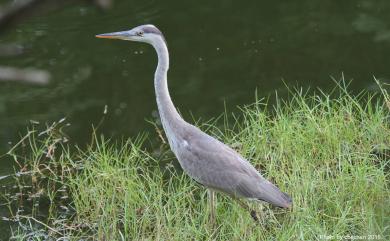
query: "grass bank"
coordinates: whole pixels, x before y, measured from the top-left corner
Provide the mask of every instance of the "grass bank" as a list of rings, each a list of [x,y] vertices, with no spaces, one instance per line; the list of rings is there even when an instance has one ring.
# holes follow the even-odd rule
[[[205,189],[199,186],[182,172],[163,142],[155,153],[144,149],[144,143],[149,140],[145,136],[121,142],[108,141],[101,137],[93,137],[93,143],[85,150],[69,150],[58,122],[39,135],[33,130],[9,153],[20,166],[19,175],[15,179],[24,198],[18,197],[33,208],[26,214],[25,210],[20,211],[11,196],[3,195],[12,210],[12,221],[19,224],[13,231],[14,238],[23,240],[34,231],[35,240],[64,236],[74,240],[82,239],[105,240],[208,240],[212,238],[222,240],[334,240],[340,237],[361,237],[365,239],[388,240],[390,231],[390,190],[389,186],[390,126],[390,99],[385,90],[375,96],[365,93],[351,95],[341,86],[333,91],[332,97],[319,91],[315,94],[308,95],[298,91],[293,91],[288,101],[278,100],[273,109],[261,101],[243,108],[238,118],[224,118],[224,128],[218,128],[213,123],[200,127],[234,147],[268,178],[293,197],[294,210],[286,211],[256,203],[250,203],[251,207],[263,213],[260,222],[255,223],[247,212],[229,198],[218,194],[217,215],[217,226],[214,230],[208,227],[207,195]],[[49,211],[42,216],[39,207],[44,201]]]

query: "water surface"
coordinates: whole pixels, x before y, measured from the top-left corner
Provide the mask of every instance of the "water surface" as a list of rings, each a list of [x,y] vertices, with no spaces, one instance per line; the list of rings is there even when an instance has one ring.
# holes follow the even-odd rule
[[[113,138],[133,136],[140,132],[154,128],[144,120],[153,120],[157,117],[153,83],[153,75],[156,64],[156,56],[154,50],[146,44],[94,39],[95,34],[129,29],[140,24],[153,23],[162,30],[168,40],[171,57],[171,66],[168,78],[172,99],[187,120],[200,119],[207,120],[222,113],[225,105],[229,111],[237,111],[236,106],[253,103],[256,88],[260,97],[266,97],[277,90],[282,97],[287,94],[285,84],[329,90],[335,86],[330,76],[339,79],[343,73],[346,79],[353,79],[351,89],[357,91],[364,89],[375,90],[373,75],[385,81],[390,78],[390,2],[386,0],[312,1],[289,2],[285,1],[198,1],[194,2],[172,1],[115,1],[113,7],[105,13],[87,4],[71,5],[57,11],[44,11],[15,26],[1,36],[0,44],[15,42],[25,47],[26,53],[20,56],[0,58],[0,65],[46,69],[53,75],[50,84],[43,87],[11,83],[0,83],[0,149],[2,153],[20,138],[31,119],[46,124],[66,117],[71,126],[67,129],[72,142],[82,145],[89,140],[92,127],[101,121],[106,104],[109,112],[99,130],[104,134]],[[11,162],[2,157],[0,164],[0,176],[12,172]]]

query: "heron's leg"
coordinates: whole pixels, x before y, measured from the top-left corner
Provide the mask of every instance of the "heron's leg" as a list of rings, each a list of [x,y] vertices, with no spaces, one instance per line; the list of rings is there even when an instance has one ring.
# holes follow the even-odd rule
[[[215,224],[215,200],[216,202],[215,197],[215,192],[213,190],[209,189],[208,190],[209,199],[210,215],[210,222],[211,226],[214,226]]]

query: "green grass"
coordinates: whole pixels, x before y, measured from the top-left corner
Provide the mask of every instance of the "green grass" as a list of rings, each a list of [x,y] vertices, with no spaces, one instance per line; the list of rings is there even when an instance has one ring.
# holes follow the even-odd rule
[[[118,240],[321,240],[336,240],[341,237],[377,235],[379,240],[388,240],[390,231],[389,151],[390,147],[390,99],[384,88],[379,96],[371,96],[366,92],[352,97],[342,86],[334,90],[332,97],[321,92],[311,95],[295,91],[287,102],[279,100],[273,108],[260,101],[243,108],[241,114],[229,123],[225,117],[225,127],[218,129],[214,123],[200,126],[235,148],[268,178],[293,197],[294,209],[287,211],[256,203],[249,204],[262,214],[261,222],[255,223],[247,212],[231,199],[219,194],[217,208],[217,226],[214,230],[209,227],[209,215],[206,190],[193,181],[179,169],[175,167],[176,161],[167,150],[167,145],[163,144],[159,156],[143,148],[149,139],[144,136],[118,144],[97,136],[87,150],[69,150],[60,137],[62,132],[56,132],[57,124],[48,132],[37,139],[34,131],[23,142],[29,141],[29,155],[19,155],[21,147],[16,147],[10,154],[28,170],[32,170],[33,190],[42,190],[42,196],[49,200],[50,214],[41,220],[40,228],[53,236],[65,236],[71,239]],[[23,215],[17,220],[34,222],[40,218],[33,215]],[[15,238],[22,240],[28,234],[19,228],[14,230]],[[65,205],[70,209],[69,213],[60,212],[60,205]],[[70,200],[61,204],[61,198],[64,194],[64,189]],[[27,182],[19,176],[18,183]],[[53,150],[47,155],[50,145]],[[67,218],[61,220],[61,215]]]

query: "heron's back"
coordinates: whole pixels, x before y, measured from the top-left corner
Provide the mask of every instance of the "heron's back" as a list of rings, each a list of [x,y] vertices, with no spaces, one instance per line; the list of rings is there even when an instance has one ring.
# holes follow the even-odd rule
[[[274,185],[263,177],[251,164],[235,151],[226,145],[191,125],[187,123],[176,138],[176,145],[173,149],[182,167],[186,173],[198,182],[210,188],[221,191],[233,196],[246,198],[263,200],[277,206],[288,208],[292,203],[291,198],[286,194],[282,192]]]

